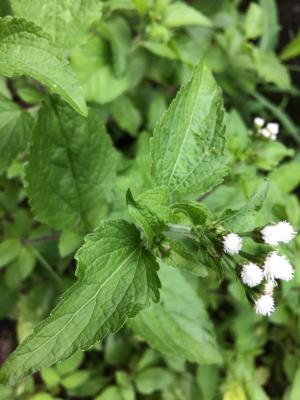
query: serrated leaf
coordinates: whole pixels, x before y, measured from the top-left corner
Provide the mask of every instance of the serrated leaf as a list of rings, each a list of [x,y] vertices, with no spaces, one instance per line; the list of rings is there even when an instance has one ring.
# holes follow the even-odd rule
[[[137,200],[143,205],[147,207],[154,213],[158,215],[163,221],[168,222],[170,218],[170,200],[169,191],[166,186],[160,186],[147,190],[143,192],[137,196]]]
[[[169,28],[174,28],[184,26],[193,25],[197,25],[207,27],[211,27],[212,23],[206,16],[196,9],[183,2],[176,2],[169,5],[166,10],[166,14],[163,20],[163,24]]]
[[[145,234],[148,240],[152,243],[155,238],[162,233],[163,229],[164,229],[165,225],[164,221],[159,218],[156,214],[147,207],[139,203],[134,199],[129,188],[126,194],[126,199],[128,210],[135,223],[140,227]]]
[[[76,274],[78,278],[77,282],[64,293],[59,303],[52,312],[49,317],[36,327],[33,332],[17,349],[9,358],[0,372],[1,381],[13,382],[28,374],[44,367],[48,367],[60,360],[68,358],[78,349],[87,349],[96,342],[104,338],[108,333],[117,331],[127,320],[135,315],[152,300],[157,301],[159,297],[159,281],[156,273],[158,266],[154,258],[143,246],[137,229],[132,225],[122,220],[103,222],[96,231],[86,237],[86,242],[76,255],[78,263]]]
[[[263,180],[254,192],[249,200],[241,209],[237,210],[226,210],[224,214],[221,217],[219,221],[226,229],[235,231],[240,233],[245,232],[252,230],[255,226],[255,222],[256,214],[261,208],[268,192],[269,184],[266,180]]]
[[[182,87],[155,129],[151,144],[152,164],[152,174],[157,184],[168,186],[172,193],[181,194],[193,194],[198,195],[208,191],[221,182],[227,171],[225,165],[226,159],[224,155],[225,139],[224,111],[220,92],[214,79],[205,64],[200,63],[196,68],[192,77],[188,84]]]
[[[98,0],[62,0],[58,1],[46,0],[39,1],[33,0],[10,0],[14,13],[16,16],[25,18],[44,28],[52,37],[55,42],[60,46],[69,47],[78,43],[83,35],[93,23],[101,18],[101,2]]]
[[[219,363],[221,358],[215,338],[212,325],[202,302],[195,291],[186,281],[179,271],[174,270],[170,271],[168,267],[162,266],[160,272],[160,277],[162,281],[161,300],[159,304],[152,305],[149,309],[143,311],[128,323],[135,332],[143,338],[155,349],[170,356],[180,357],[186,360],[203,364]]]
[[[60,51],[54,47],[50,37],[38,26],[33,23],[20,18],[5,17],[7,18],[0,18],[0,50],[1,54],[0,63],[0,75],[11,77],[16,76],[26,75],[37,80],[50,89],[52,93],[57,93],[79,113],[83,115],[87,115],[87,110],[82,89],[79,83],[76,79],[70,67]]]
[[[81,117],[66,105],[52,102],[50,106],[44,105],[39,112],[37,123],[33,132],[33,137],[26,174],[28,185],[27,189],[31,205],[36,218],[54,228],[65,230],[69,228],[73,230],[76,225],[86,230],[96,226],[99,222],[104,210],[106,193],[110,188],[114,181],[117,161],[110,137],[106,133],[105,128],[96,111],[91,110],[87,118]]]
[[[0,95],[0,175],[7,168],[16,157],[20,151],[24,150],[30,137],[31,128],[33,121],[29,113],[19,107],[11,101]]]

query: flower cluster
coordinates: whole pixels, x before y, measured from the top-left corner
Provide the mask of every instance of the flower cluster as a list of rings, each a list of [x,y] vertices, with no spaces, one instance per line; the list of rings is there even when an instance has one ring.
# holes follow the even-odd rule
[[[276,140],[279,132],[279,124],[275,122],[266,123],[264,119],[260,117],[256,117],[254,120],[254,124],[257,130],[258,134],[268,139],[272,140]]]
[[[249,261],[243,265],[240,276],[242,281],[247,287],[252,288],[261,285],[259,292],[259,297],[255,296],[254,302],[256,313],[261,315],[268,316],[275,310],[275,306],[273,296],[273,289],[277,284],[276,280],[281,280],[288,281],[292,279],[294,274],[293,268],[286,256],[282,256],[275,249],[267,254],[262,262],[256,262]],[[260,239],[262,242],[271,246],[276,246],[280,243],[287,243],[295,237],[296,233],[291,225],[286,220],[279,223],[265,226],[259,233]],[[238,235],[234,233],[227,233],[223,238],[223,249],[225,253],[231,255],[238,254],[242,248],[242,238]],[[257,238],[256,231],[252,235]]]

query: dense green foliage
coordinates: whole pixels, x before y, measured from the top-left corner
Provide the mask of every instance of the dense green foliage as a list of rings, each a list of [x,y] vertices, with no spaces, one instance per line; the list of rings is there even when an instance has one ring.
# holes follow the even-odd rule
[[[288,220],[296,231],[300,229],[300,205],[296,190],[300,184],[299,129],[285,108],[290,98],[300,94],[292,82],[286,62],[300,54],[298,33],[278,56],[277,47],[280,28],[275,0],[252,1],[246,6],[237,0],[195,0],[190,2],[165,0],[85,0],[38,1],[6,0],[0,3],[0,269],[1,278],[0,331],[0,399],[33,400],[75,399],[114,400],[156,399],[171,400],[258,400],[273,399],[298,400],[300,396],[299,329],[300,283],[299,238],[276,248],[292,262],[295,271],[293,279],[280,278],[274,292],[276,310],[268,317],[257,315],[257,300],[266,293],[269,282],[266,273],[256,286],[248,287],[241,278],[242,267],[248,262],[264,263],[275,245],[264,240],[261,231],[264,225]],[[231,231],[241,236],[243,251],[227,252],[224,240]],[[281,124],[277,140],[271,140],[271,126],[260,127],[254,117]]]

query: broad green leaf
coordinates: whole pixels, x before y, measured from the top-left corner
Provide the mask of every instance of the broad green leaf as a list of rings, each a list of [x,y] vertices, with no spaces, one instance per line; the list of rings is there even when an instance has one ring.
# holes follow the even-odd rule
[[[256,143],[254,147],[255,161],[255,165],[264,170],[270,171],[276,167],[280,162],[280,161],[286,157],[292,157],[294,154],[294,149],[288,148],[279,141],[269,141],[268,143],[262,142]]]
[[[98,0],[58,0],[60,1],[44,0],[40,1],[32,0],[10,0],[14,12],[16,16],[25,18],[43,27],[43,29],[51,35],[53,39],[59,46],[66,47],[70,47],[78,43],[78,42],[94,22],[101,18],[101,2]]]
[[[74,76],[70,67],[60,51],[54,46],[49,36],[38,26],[33,23],[20,18],[15,18],[8,17],[4,18],[0,18],[0,50],[1,54],[0,63],[0,75],[11,77],[16,76],[27,75],[39,81],[50,89],[51,92],[58,94],[73,107],[76,111],[85,116],[87,114],[87,110],[81,86]]]
[[[246,232],[252,230],[255,226],[255,222],[256,214],[261,208],[263,204],[267,194],[269,186],[268,182],[265,180],[260,183],[260,184],[254,192],[249,200],[241,209],[237,210],[226,210],[224,214],[221,217],[219,222],[223,225],[226,229],[231,230],[238,232]]]
[[[160,186],[142,192],[142,193],[137,196],[137,200],[144,206],[150,209],[151,211],[159,216],[159,218],[166,222],[168,222],[170,218],[170,200],[169,191],[166,186]]]
[[[287,45],[283,50],[281,54],[280,58],[285,61],[295,57],[299,56],[300,52],[300,31]]]
[[[291,83],[289,74],[285,66],[284,66],[273,52],[264,52],[260,50],[253,46],[250,46],[251,53],[253,60],[253,66],[258,75],[267,82],[273,83],[279,87],[285,89],[291,88]]]
[[[153,212],[147,207],[137,201],[134,198],[129,188],[126,195],[126,199],[128,210],[135,223],[142,229],[151,244],[155,238],[162,233],[163,229],[164,229],[165,225],[164,221],[162,220]]]
[[[196,362],[200,364],[208,364],[221,362],[221,358],[215,338],[212,325],[202,302],[193,287],[189,285],[179,271],[169,269],[165,265],[160,272],[160,277],[162,281],[161,298],[161,302],[152,306],[147,310],[143,311],[133,319],[129,323],[134,332],[146,340],[152,347],[161,352],[170,356],[176,356],[192,362]]]
[[[143,371],[138,372],[135,378],[135,382],[137,387],[138,392],[147,395],[159,390],[167,389],[170,385],[174,384],[174,380],[175,376],[171,372],[166,369],[159,367],[151,367],[141,370]]]
[[[203,14],[199,11],[194,8],[183,2],[175,2],[167,7],[165,16],[163,20],[163,24],[169,28],[173,28],[190,25],[198,25],[207,27],[211,27],[212,25],[211,21]]]
[[[8,264],[16,259],[20,253],[22,249],[22,247],[20,243],[17,239],[6,239],[0,243],[0,268]]]
[[[86,118],[81,117],[64,104],[51,102],[51,106],[44,105],[39,112],[38,120],[33,133],[33,137],[26,174],[28,185],[27,191],[33,211],[37,219],[55,228],[64,230],[73,229],[76,225],[86,230],[97,225],[105,212],[105,197],[114,182],[117,160],[110,137],[106,133],[105,128],[95,110],[90,110],[90,115]]]
[[[192,194],[197,195],[208,191],[221,182],[227,171],[225,164],[227,159],[224,154],[225,140],[224,111],[220,91],[210,72],[204,63],[200,63],[196,68],[192,77],[188,84],[182,87],[155,129],[151,144],[152,164],[152,173],[157,185],[167,185],[172,193],[181,194]]]
[[[50,366],[60,360],[68,358],[78,349],[86,350],[96,342],[104,338],[108,333],[117,331],[130,318],[134,316],[143,308],[148,305],[151,299],[157,301],[159,297],[159,281],[156,273],[158,266],[152,255],[144,248],[139,236],[138,230],[132,225],[122,220],[102,222],[96,231],[86,237],[86,242],[76,255],[78,263],[76,274],[78,278],[77,282],[64,293],[60,301],[48,318],[36,327],[33,332],[17,349],[8,359],[0,373],[1,380],[7,382],[13,382],[39,369]]]
[[[16,157],[20,151],[24,150],[30,138],[31,127],[33,123],[33,120],[28,112],[23,110],[11,101],[0,95],[0,175],[7,168]]]
[[[269,177],[270,181],[278,187],[280,191],[284,193],[288,193],[292,191],[299,185],[300,181],[300,163],[297,159],[292,161],[288,162],[281,165],[270,174]]]
[[[120,127],[120,128],[124,130],[133,136],[136,136],[139,127],[141,123],[141,116],[139,111],[129,97],[125,96],[119,96],[115,101],[111,103],[110,107],[111,111],[113,117]]]

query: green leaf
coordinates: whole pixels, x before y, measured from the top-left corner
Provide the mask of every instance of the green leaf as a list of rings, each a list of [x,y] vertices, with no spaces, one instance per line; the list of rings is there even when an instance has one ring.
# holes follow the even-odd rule
[[[280,58],[285,61],[296,57],[300,54],[300,31],[284,48],[281,54]]]
[[[129,97],[125,96],[119,96],[115,101],[111,103],[110,107],[111,111],[113,117],[121,128],[133,136],[136,136],[139,127],[141,123],[141,116],[139,111]]]
[[[268,191],[269,185],[268,181],[264,180],[259,185],[252,195],[248,202],[239,210],[226,210],[224,214],[221,217],[219,221],[226,229],[235,231],[240,233],[245,232],[252,230],[255,226],[255,220],[257,212],[261,209],[265,199]]]
[[[114,74],[118,77],[122,76],[126,71],[127,66],[129,49],[131,44],[131,35],[130,28],[125,19],[118,17],[113,17],[107,21],[100,23],[99,29],[101,36],[108,40],[110,47],[112,55],[112,65]]]
[[[275,49],[278,40],[278,36],[280,28],[278,21],[278,12],[277,5],[275,0],[260,0],[260,4],[262,8],[263,14],[263,34],[260,43],[260,49],[264,52]]]
[[[141,51],[136,51],[131,54],[125,73],[121,76],[116,76],[111,65],[111,50],[107,41],[97,36],[93,36],[79,47],[75,48],[71,55],[71,59],[72,65],[78,77],[83,84],[87,100],[96,102],[103,104],[110,102],[122,94],[128,89],[136,85],[140,80],[145,72],[146,62],[144,55]]]
[[[15,239],[6,239],[0,243],[0,268],[1,268],[13,261],[17,258],[20,253],[22,249],[21,245],[19,241]]]
[[[138,392],[147,395],[159,390],[164,390],[168,388],[174,381],[174,376],[171,372],[166,369],[159,367],[151,367],[142,370],[136,375],[135,380]]]
[[[172,193],[183,194],[193,194],[197,195],[208,191],[221,182],[227,171],[225,164],[226,160],[224,155],[225,139],[224,111],[220,91],[210,72],[204,63],[200,63],[196,68],[192,77],[188,84],[182,87],[155,129],[151,144],[152,164],[152,173],[157,185],[167,185]]]
[[[63,0],[57,1],[47,0],[43,0],[42,4],[34,0],[26,0],[26,2],[19,0],[10,0],[14,13],[16,16],[25,18],[43,27],[43,29],[51,35],[53,39],[59,46],[70,47],[78,43],[84,34],[90,27],[93,23],[101,18],[101,4],[99,0]]]
[[[262,8],[257,4],[253,2],[251,2],[246,12],[244,25],[245,35],[247,39],[257,39],[262,34],[263,30],[263,17]]]
[[[76,225],[86,230],[97,225],[105,211],[105,196],[114,181],[117,161],[110,137],[106,133],[105,128],[96,111],[92,110],[87,118],[81,117],[64,104],[52,102],[51,107],[44,105],[39,112],[38,120],[33,133],[33,137],[26,174],[28,185],[27,189],[31,205],[36,218],[52,227],[64,230],[73,229]]]
[[[20,151],[24,150],[30,137],[31,128],[33,121],[29,113],[23,110],[11,101],[0,95],[0,175],[7,168],[16,157]]]
[[[162,281],[161,298],[161,302],[140,313],[133,319],[129,323],[134,332],[146,340],[150,346],[159,351],[170,356],[176,356],[192,362],[196,362],[200,364],[208,364],[221,362],[221,358],[215,338],[212,325],[207,314],[203,304],[193,287],[189,285],[179,271],[174,270],[170,271],[168,267],[162,266],[160,273],[160,277]]]
[[[264,170],[270,171],[276,167],[284,157],[292,157],[294,154],[294,150],[286,147],[281,142],[277,141],[271,141],[266,143],[262,142],[257,143],[254,148],[255,156],[255,165]]]
[[[190,25],[196,25],[208,27],[211,27],[212,25],[211,21],[203,14],[199,11],[194,8],[183,2],[176,2],[169,5],[166,10],[166,14],[163,20],[163,24],[169,28],[173,28]]]
[[[289,397],[290,400],[295,400],[299,399],[300,393],[300,367],[297,368],[293,381]]]
[[[152,255],[144,248],[140,239],[138,230],[132,225],[124,221],[104,221],[95,232],[86,237],[86,242],[76,255],[78,263],[76,274],[78,278],[77,282],[64,293],[59,303],[52,312],[49,317],[36,327],[33,332],[17,349],[9,358],[2,369],[0,375],[2,381],[13,382],[30,373],[53,364],[72,355],[78,349],[87,349],[98,341],[104,338],[108,333],[117,331],[130,318],[134,316],[143,308],[148,305],[151,299],[157,301],[159,297],[159,281],[156,273],[158,266]]]
[[[160,186],[152,189],[147,190],[143,192],[137,196],[137,200],[144,206],[150,209],[154,213],[158,215],[161,220],[168,222],[170,218],[170,200],[169,191],[166,186]]]
[[[278,187],[280,191],[284,193],[288,193],[292,191],[299,185],[300,181],[300,173],[299,175],[300,167],[300,163],[297,159],[283,164],[273,171],[269,176],[270,181]]]
[[[155,238],[162,233],[165,226],[165,223],[154,213],[148,208],[139,203],[134,199],[129,188],[126,194],[126,199],[128,210],[135,223],[142,229],[151,244]]]
[[[172,209],[173,209],[175,213],[178,212],[183,213],[188,216],[191,221],[195,226],[197,225],[201,225],[205,223],[207,219],[209,214],[209,209],[208,211],[207,207],[202,204],[195,202],[189,201],[190,202],[186,201],[187,202],[176,203],[172,205]]]
[[[74,76],[70,67],[60,51],[54,46],[49,36],[38,26],[23,19],[7,17],[5,18],[0,18],[0,50],[1,54],[0,63],[0,75],[11,77],[16,76],[27,75],[39,81],[53,92],[58,94],[73,107],[76,111],[85,116],[87,114],[87,110],[81,86]]]

